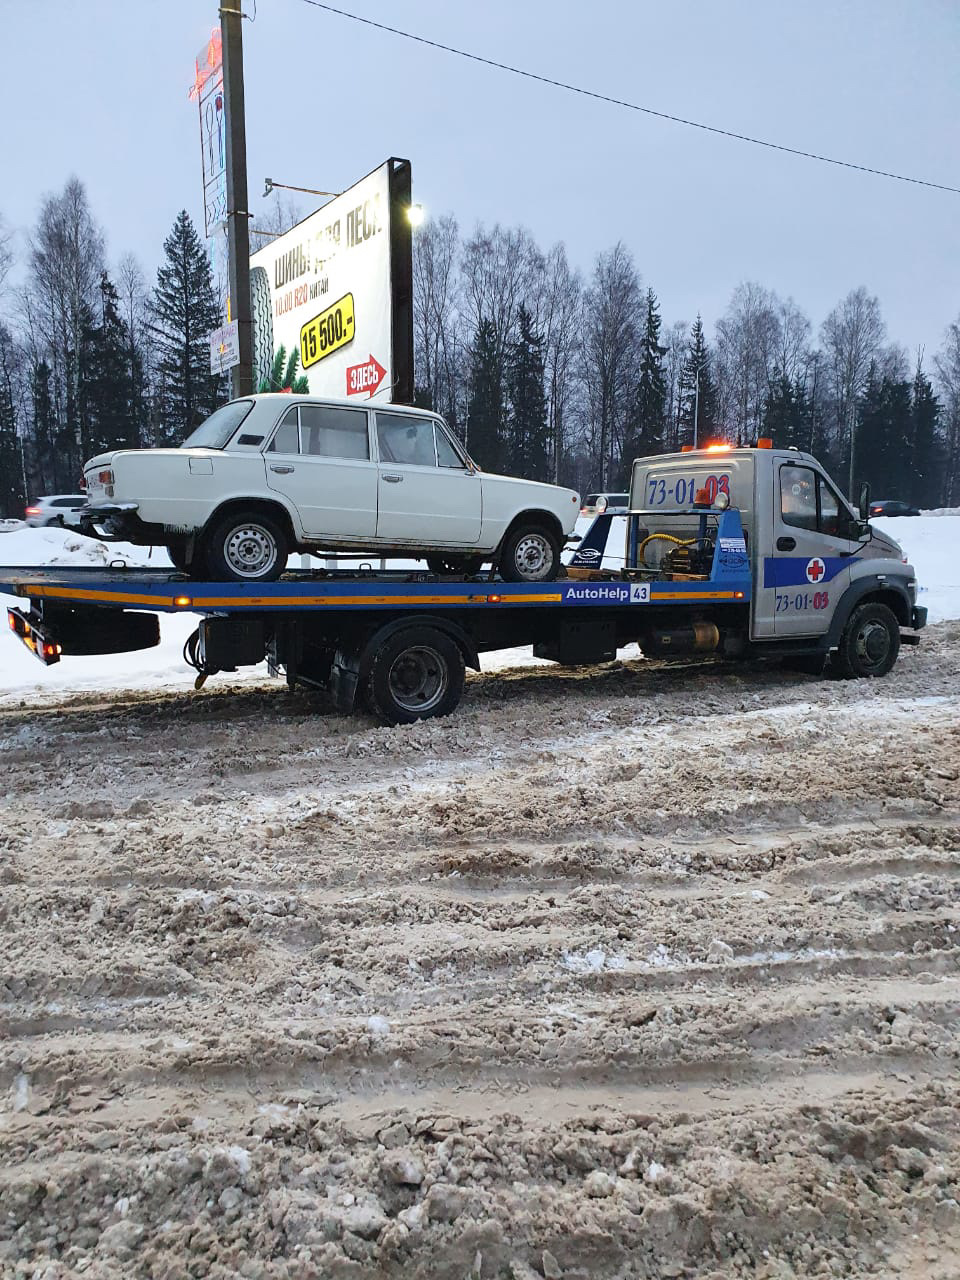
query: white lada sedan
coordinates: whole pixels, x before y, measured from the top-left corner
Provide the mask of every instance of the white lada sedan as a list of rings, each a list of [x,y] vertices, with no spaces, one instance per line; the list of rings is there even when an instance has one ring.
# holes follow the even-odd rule
[[[215,580],[264,582],[281,576],[290,552],[327,550],[424,558],[436,572],[471,573],[491,559],[507,581],[549,581],[557,576],[563,542],[573,529],[579,510],[579,495],[568,489],[484,472],[475,465],[437,414],[397,405],[365,406],[298,395],[265,394],[232,401],[215,412],[178,448],[119,450],[95,457],[84,466],[88,502],[82,521],[91,532],[144,545],[164,545],[180,570]]]

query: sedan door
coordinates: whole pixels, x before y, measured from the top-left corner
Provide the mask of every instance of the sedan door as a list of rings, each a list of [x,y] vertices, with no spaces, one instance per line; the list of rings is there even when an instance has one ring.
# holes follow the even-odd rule
[[[429,417],[379,411],[375,413],[379,460],[377,540],[392,544],[405,544],[473,546],[479,544],[482,512],[482,488],[479,474],[466,463],[438,423]]]
[[[307,403],[292,407],[283,418],[264,455],[267,482],[272,489],[285,495],[299,511],[305,535],[314,540],[372,541],[376,533],[377,497],[377,465],[370,457],[369,420],[367,410]]]

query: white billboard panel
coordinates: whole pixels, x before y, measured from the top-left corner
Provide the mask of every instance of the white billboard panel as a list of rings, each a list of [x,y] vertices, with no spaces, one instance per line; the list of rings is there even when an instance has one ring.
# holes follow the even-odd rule
[[[300,355],[292,389],[330,397],[390,400],[396,378],[393,345],[393,297],[391,267],[391,203],[389,161],[250,258],[256,390],[267,389],[282,346],[286,373],[292,353]],[[285,389],[274,382],[268,389]]]

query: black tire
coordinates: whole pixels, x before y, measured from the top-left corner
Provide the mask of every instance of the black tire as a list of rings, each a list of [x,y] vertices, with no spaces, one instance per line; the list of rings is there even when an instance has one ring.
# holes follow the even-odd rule
[[[445,575],[468,576],[480,572],[484,562],[482,556],[461,556],[444,554],[427,556],[427,564],[430,571],[438,575]]]
[[[202,557],[199,552],[199,548],[195,539],[192,553],[188,555],[187,549],[189,540],[187,535],[172,535],[165,546],[168,556],[176,569],[181,573],[198,577],[204,576]]]
[[[874,678],[886,675],[894,666],[900,650],[900,633],[897,618],[889,607],[881,603],[872,602],[862,604],[854,608],[842,632],[838,648],[833,658],[833,665],[837,674],[843,678]]]
[[[450,714],[459,703],[464,686],[465,670],[463,655],[455,641],[447,634],[431,627],[408,627],[390,636],[380,647],[362,687],[362,702],[378,718],[390,725],[413,723],[418,720]]]
[[[286,533],[274,518],[258,511],[241,511],[220,519],[205,537],[202,550],[202,555],[211,579],[215,581],[257,582],[276,581],[285,570],[289,551]]]
[[[253,322],[254,368],[254,391],[259,392],[264,383],[269,383],[274,357],[273,317],[271,304],[269,279],[266,269],[258,266],[250,269],[251,309],[251,317]]]
[[[517,582],[544,582],[557,580],[561,567],[560,543],[555,533],[546,526],[538,524],[521,524],[507,534],[502,545],[498,566],[501,577],[506,581]]]

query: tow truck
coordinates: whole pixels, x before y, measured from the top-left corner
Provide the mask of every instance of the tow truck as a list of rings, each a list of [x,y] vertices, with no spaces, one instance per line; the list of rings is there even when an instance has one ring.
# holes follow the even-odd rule
[[[0,568],[0,590],[22,598],[24,604],[7,610],[11,629],[47,666],[69,656],[143,650],[159,643],[160,613],[199,613],[200,623],[185,645],[184,658],[197,672],[197,688],[211,675],[263,662],[292,686],[323,688],[341,713],[364,710],[393,725],[453,712],[463,693],[466,667],[480,670],[480,653],[532,644],[534,655],[564,665],[590,665],[613,660],[619,648],[636,641],[645,656],[708,655],[741,661],[778,659],[813,675],[830,668],[841,677],[882,677],[894,666],[902,643],[917,644],[927,611],[916,604],[917,578],[898,545],[866,521],[870,494],[865,485],[855,513],[814,457],[761,440],[749,448],[715,445],[634,461],[627,513],[598,513],[571,557],[564,580],[545,583],[501,582],[492,571],[456,578],[419,570],[331,569],[286,572],[277,582],[262,584],[199,582],[160,568]],[[623,528],[623,543],[612,553],[608,546],[615,525]]]

